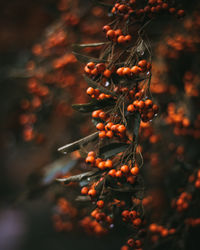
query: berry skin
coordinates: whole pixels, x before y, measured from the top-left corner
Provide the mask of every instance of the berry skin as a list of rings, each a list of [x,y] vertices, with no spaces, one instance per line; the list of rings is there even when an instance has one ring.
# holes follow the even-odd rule
[[[116,173],[116,177],[119,178],[123,177],[122,176],[122,171],[120,170],[119,169]]]
[[[126,174],[129,173],[129,167],[127,165],[123,165],[121,168],[121,171]]]
[[[117,38],[117,42],[120,44],[124,44],[126,42],[125,38],[126,37],[122,35]]]
[[[98,123],[96,126],[97,129],[101,131],[104,130],[105,127],[103,123]]]
[[[108,25],[105,25],[103,28],[103,32],[107,33],[107,31],[108,31],[112,28]]]
[[[103,129],[103,131],[100,131],[99,134],[99,138],[102,139],[106,137],[106,133]]]
[[[112,168],[113,164],[111,160],[110,161],[109,159],[105,161],[105,167],[108,168]]]
[[[137,218],[133,220],[133,225],[137,227],[138,226],[140,226],[142,221],[141,220],[140,218]]]
[[[134,112],[135,110],[134,106],[132,105],[134,104],[130,104],[129,106],[128,104],[127,111],[130,112]]]
[[[142,60],[138,62],[138,66],[142,68],[146,68],[147,64],[147,61],[146,60]]]
[[[83,195],[87,195],[88,193],[88,188],[87,187],[83,187],[81,190],[81,194]]]
[[[96,190],[95,189],[91,189],[88,191],[88,195],[92,196],[90,197],[95,197],[96,195]]]
[[[103,74],[106,78],[110,78],[110,77],[112,73],[110,70],[106,69],[103,73]]]
[[[97,203],[97,205],[99,208],[103,208],[104,204],[104,201],[103,200],[99,200]]]
[[[90,87],[89,87],[86,92],[89,96],[90,95],[94,94],[94,88]]]
[[[135,176],[138,175],[139,171],[139,168],[136,166],[131,169],[131,174]]]
[[[132,36],[131,35],[127,35],[123,38],[126,40],[124,41],[128,43],[132,40]]]
[[[108,175],[113,176],[111,177],[116,177],[116,170],[115,169],[111,169],[108,173]]]
[[[142,71],[140,67],[136,66],[133,66],[131,69],[132,74],[137,75]]]
[[[117,129],[119,133],[124,133],[126,131],[126,127],[123,125],[119,125],[119,127]]]

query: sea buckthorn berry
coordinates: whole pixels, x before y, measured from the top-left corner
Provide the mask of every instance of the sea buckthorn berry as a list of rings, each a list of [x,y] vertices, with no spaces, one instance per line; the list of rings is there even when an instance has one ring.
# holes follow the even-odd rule
[[[127,245],[123,245],[120,250],[129,250],[129,247]]]
[[[131,174],[135,176],[138,175],[139,171],[139,170],[138,166],[133,166],[135,167],[131,168]]]
[[[121,178],[122,176],[122,172],[123,171],[119,170],[115,172],[117,173],[115,174],[117,178]]]
[[[126,127],[123,125],[119,125],[117,129],[119,133],[124,133],[126,131]]]
[[[112,131],[107,131],[106,133],[106,137],[111,138],[113,138],[114,135]]]
[[[91,156],[95,157],[96,155],[97,154],[93,151],[88,152],[88,155],[86,156]]]
[[[128,104],[127,111],[130,112],[134,112],[135,110],[134,106],[132,105],[134,104],[130,104],[129,106]]]
[[[92,69],[90,73],[92,73],[90,74],[95,76],[98,75],[98,72],[96,68]]]
[[[162,9],[167,10],[169,7],[167,3],[164,3],[161,5]]]
[[[94,89],[94,94],[96,98],[98,97],[100,93],[99,89]]]
[[[162,229],[161,234],[162,237],[164,237],[168,236],[168,230],[166,229]]]
[[[118,36],[122,35],[122,33],[121,29],[117,29],[116,31],[115,29],[115,35]]]
[[[101,100],[102,100],[106,98],[106,95],[103,93],[102,93],[97,97]]]
[[[133,225],[137,227],[141,225],[141,221],[142,222],[140,218],[137,218],[133,220]],[[135,243],[136,243],[136,242],[135,241]]]
[[[86,92],[89,96],[90,95],[94,94],[94,88],[90,87],[89,87]]]
[[[99,113],[99,118],[104,119],[102,120],[106,119],[106,113],[102,111]]]
[[[157,0],[150,0],[147,2],[151,5],[155,4]]]
[[[169,8],[169,12],[170,14],[174,14],[176,11],[176,9],[174,8]]]
[[[90,74],[91,70],[86,66],[84,68],[85,73]]]
[[[101,161],[98,165],[98,168],[102,170],[106,169],[105,168],[105,161]]]
[[[123,217],[128,218],[129,216],[129,211],[128,210],[124,210],[121,214]]]
[[[132,40],[132,36],[131,35],[127,35],[124,37],[125,41],[126,42],[130,42]]]
[[[95,158],[95,166],[98,167],[98,164],[103,160],[101,158],[97,158],[96,160]]]
[[[197,179],[195,183],[195,187],[199,189],[200,187],[200,179]]]
[[[110,39],[113,40],[111,39],[115,38],[115,31],[113,30],[109,30],[106,32],[106,36]]]
[[[122,35],[117,38],[117,42],[120,44],[124,44],[126,42],[125,38],[126,37]]]
[[[185,11],[181,9],[177,11],[178,18],[179,17],[184,17],[185,15]]]
[[[118,11],[122,13],[127,13],[128,9],[126,5],[122,4],[120,6],[119,4]]]
[[[128,176],[127,178],[127,182],[131,183],[129,184],[134,184],[135,180],[134,176]]]
[[[147,108],[151,108],[153,104],[152,100],[148,99],[146,100],[145,101],[145,107]]]
[[[120,68],[118,68],[116,72],[120,77],[121,75],[122,77],[123,73],[124,68],[122,67]]]
[[[95,189],[91,189],[88,191],[88,195],[90,195],[92,197],[96,196],[96,190]]]
[[[134,108],[137,109],[138,109],[138,105],[139,101],[137,100],[136,99],[133,103]]]
[[[142,101],[139,101],[137,105],[138,107],[138,108],[142,110],[143,109],[145,105],[144,101],[140,100]]]
[[[141,247],[142,244],[140,240],[135,240],[135,244],[137,249],[140,247]]]
[[[87,187],[83,187],[81,190],[81,194],[83,195],[87,195],[88,193],[88,188]]]
[[[96,126],[97,129],[102,131],[102,129],[103,131],[105,127],[103,123],[98,123]]]
[[[103,74],[106,78],[110,78],[111,74],[112,74],[111,70],[106,69],[103,73]]]
[[[131,219],[135,219],[137,216],[137,212],[134,210],[133,210],[129,212],[129,216]]]
[[[112,28],[108,25],[105,25],[103,28],[103,32],[107,33],[107,31],[108,31]]]
[[[104,204],[104,201],[103,200],[99,200],[98,202],[97,200],[97,205],[99,208],[103,208]]]
[[[131,238],[127,240],[127,244],[128,246],[133,247],[134,245],[134,239]]]
[[[102,130],[104,131],[100,131],[99,134],[99,138],[101,139],[106,138],[106,131]]]
[[[157,232],[157,225],[154,223],[153,223],[149,225],[149,230],[154,233],[155,232]]]
[[[96,66],[97,70],[99,73],[103,73],[106,68],[105,64],[103,63],[98,63]]]
[[[105,129],[107,130],[111,130],[111,127],[114,125],[112,124],[114,123],[110,122],[106,124]]]
[[[127,67],[124,67],[122,74],[125,75],[130,75],[131,73],[131,69]]]
[[[112,168],[113,164],[111,159],[110,161],[109,159],[105,161],[105,167],[108,168]]]
[[[89,62],[88,64],[87,62],[87,67],[91,70],[95,68],[95,63],[93,62]]]
[[[94,118],[98,118],[100,113],[103,111],[101,110],[96,110],[92,112],[92,117]]]
[[[152,108],[154,113],[157,114],[159,110],[159,109],[158,105],[154,104]]]
[[[117,176],[116,175],[116,170],[115,169],[111,169],[108,173],[108,175],[109,175],[113,177]]]
[[[87,156],[85,160],[86,163],[90,163],[91,164],[95,162],[95,158],[92,156]]]
[[[133,66],[131,69],[132,74],[137,75],[142,71],[140,67],[136,66]]]
[[[147,61],[145,60],[141,60],[138,62],[138,66],[142,68],[146,68],[147,65]]]
[[[129,167],[127,165],[123,165],[121,168],[121,171],[126,174],[129,173]]]

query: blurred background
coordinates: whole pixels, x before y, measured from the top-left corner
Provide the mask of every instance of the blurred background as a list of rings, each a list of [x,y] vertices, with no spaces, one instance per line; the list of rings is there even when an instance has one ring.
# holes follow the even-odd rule
[[[86,115],[81,116],[70,109],[71,103],[80,103],[88,100],[83,90],[87,87],[82,78],[74,75],[82,74],[80,66],[71,55],[71,43],[100,41],[105,38],[99,31],[100,27],[107,22],[108,18],[101,7],[97,8],[90,0],[75,1],[39,0],[16,0],[4,1],[0,0],[0,96],[0,152],[1,156],[0,179],[0,250],[25,250],[46,249],[51,250],[78,249],[118,249],[123,243],[124,232],[119,231],[112,234],[104,237],[103,241],[93,237],[89,238],[78,230],[68,233],[55,231],[52,220],[55,208],[55,199],[59,193],[63,193],[63,189],[52,183],[55,177],[62,173],[61,166],[66,172],[76,164],[76,156],[71,160],[64,158],[57,152],[57,148],[93,131],[91,124]],[[158,23],[153,23],[149,36],[159,40],[162,36],[160,27]],[[179,1],[190,14],[194,9],[197,2]],[[179,64],[181,75],[187,67],[188,57],[184,57],[185,66]],[[39,99],[31,87],[36,83],[40,88]],[[169,83],[179,87],[180,82],[176,73],[176,77]],[[163,27],[167,27],[168,19],[163,18],[162,23]],[[197,159],[198,152],[193,151],[190,156]],[[99,50],[86,51],[96,56]],[[47,82],[48,88],[43,88],[42,81]],[[68,58],[62,58],[63,54],[67,54]],[[196,249],[193,241],[190,246]],[[72,9],[75,16],[70,15]],[[62,64],[68,67],[63,68]],[[67,78],[66,82],[62,78]]]

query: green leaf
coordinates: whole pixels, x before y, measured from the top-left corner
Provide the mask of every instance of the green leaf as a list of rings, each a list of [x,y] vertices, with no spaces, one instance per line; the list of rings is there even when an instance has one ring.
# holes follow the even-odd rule
[[[112,143],[110,144],[105,146],[101,148],[100,149],[99,151],[100,157],[106,159],[111,157],[121,152],[124,152],[129,146],[129,144],[123,143]]]

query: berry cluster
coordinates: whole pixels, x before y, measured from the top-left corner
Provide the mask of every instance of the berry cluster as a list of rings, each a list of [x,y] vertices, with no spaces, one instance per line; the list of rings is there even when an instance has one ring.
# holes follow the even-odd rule
[[[120,29],[115,30],[111,29],[112,28],[108,25],[106,25],[103,27],[103,31],[106,33],[106,37],[113,42],[115,42],[119,44],[129,44],[132,39],[132,36],[128,34],[129,35],[123,35],[122,30]]]

